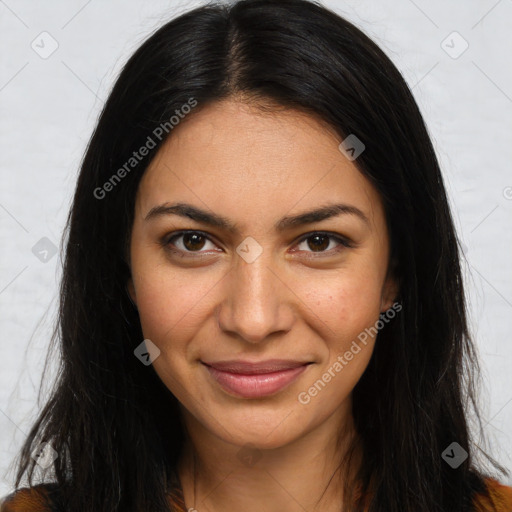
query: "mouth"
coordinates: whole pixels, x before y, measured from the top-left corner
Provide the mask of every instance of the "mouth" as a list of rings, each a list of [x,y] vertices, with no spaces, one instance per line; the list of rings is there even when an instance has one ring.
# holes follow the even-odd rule
[[[304,362],[274,359],[255,363],[244,361],[201,362],[208,371],[210,376],[228,393],[242,398],[259,398],[273,395],[282,390],[298,378],[312,362]]]

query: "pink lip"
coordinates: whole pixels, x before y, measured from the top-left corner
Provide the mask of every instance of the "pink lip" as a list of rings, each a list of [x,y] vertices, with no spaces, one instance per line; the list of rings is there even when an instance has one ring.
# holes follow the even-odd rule
[[[307,367],[309,363],[273,359],[257,363],[242,361],[226,361],[207,363],[203,363],[211,375],[226,391],[245,398],[258,398],[275,394],[296,379]]]

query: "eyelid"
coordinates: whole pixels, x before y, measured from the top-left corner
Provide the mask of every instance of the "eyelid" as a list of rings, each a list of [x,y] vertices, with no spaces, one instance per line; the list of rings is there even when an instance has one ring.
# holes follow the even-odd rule
[[[291,251],[294,252],[305,252],[309,258],[318,258],[324,255],[330,256],[339,252],[346,248],[353,248],[357,245],[351,240],[346,237],[334,232],[317,230],[304,233],[294,244],[294,246],[298,245],[304,241],[316,235],[322,235],[337,242],[339,246],[333,249],[318,252],[310,251]],[[215,237],[206,232],[199,230],[178,230],[163,237],[161,244],[164,248],[176,254],[187,257],[198,258],[206,255],[202,252],[185,251],[171,247],[170,241],[176,238],[189,234],[198,234],[216,245],[218,245],[215,241]],[[207,253],[207,255],[212,253]]]
[[[306,240],[316,235],[322,235],[334,240],[339,243],[342,247],[349,248],[355,247],[355,244],[350,240],[348,238],[341,235],[340,234],[327,231],[311,231],[301,236],[301,238],[297,241],[296,246]],[[339,251],[339,248],[331,249],[330,250],[317,253],[313,252],[305,251],[313,255],[317,254],[319,255],[326,254],[331,254]]]
[[[202,252],[184,251],[180,249],[170,248],[171,244],[171,240],[175,239],[187,234],[198,234],[202,236],[209,241],[217,245],[218,245],[215,241],[215,237],[203,231],[199,230],[180,230],[171,233],[163,237],[161,243],[163,247],[169,249],[171,252],[176,253],[181,255],[185,255],[193,257],[200,257],[204,254]]]

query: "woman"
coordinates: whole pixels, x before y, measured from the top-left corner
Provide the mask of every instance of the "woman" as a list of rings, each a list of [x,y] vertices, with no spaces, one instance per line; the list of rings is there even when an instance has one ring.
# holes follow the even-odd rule
[[[512,491],[476,464],[476,447],[468,427],[468,398],[478,417],[473,381],[479,370],[467,324],[457,240],[439,166],[419,110],[401,75],[381,50],[354,26],[323,7],[305,0],[246,0],[230,6],[211,4],[180,16],[157,31],[131,57],[112,90],[84,158],[69,219],[59,321],[63,368],[52,396],[31,431],[21,453],[15,486],[40,465],[53,479],[8,496],[1,510],[165,511],[172,510],[278,510],[459,512],[512,510]],[[505,475],[505,469],[486,456]]]

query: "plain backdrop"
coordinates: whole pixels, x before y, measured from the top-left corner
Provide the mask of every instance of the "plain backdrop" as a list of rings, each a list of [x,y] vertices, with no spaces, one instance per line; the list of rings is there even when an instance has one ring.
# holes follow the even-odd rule
[[[62,1],[0,0],[1,59],[0,64],[0,166],[1,170],[0,219],[1,258],[0,291],[1,322],[0,365],[0,496],[11,491],[13,480],[12,461],[45,399],[50,382],[44,386],[38,403],[41,375],[55,316],[61,265],[58,249],[83,152],[111,86],[125,61],[149,34],[166,21],[202,2],[114,0]],[[483,368],[482,413],[491,444],[491,454],[508,469],[512,469],[512,299],[512,171],[512,65],[512,0],[366,0],[352,1],[330,0],[323,3],[359,26],[383,48],[403,74],[412,89],[429,128],[442,167],[459,236],[463,242],[467,261],[464,268],[472,327]],[[49,368],[49,379],[55,377],[55,360]]]

